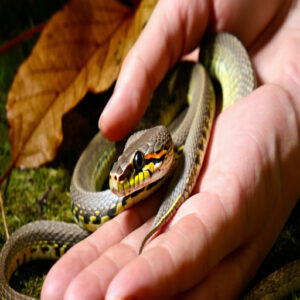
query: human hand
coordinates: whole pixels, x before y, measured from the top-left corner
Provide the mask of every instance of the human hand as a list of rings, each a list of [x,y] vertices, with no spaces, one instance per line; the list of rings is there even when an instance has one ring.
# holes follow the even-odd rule
[[[198,45],[205,30],[209,27],[215,30],[229,31],[235,34],[248,46],[258,78],[260,87],[246,98],[241,100],[217,117],[203,170],[192,195],[180,208],[174,217],[161,234],[147,244],[142,254],[136,255],[142,239],[154,219],[147,220],[154,215],[159,205],[159,197],[155,196],[118,216],[73,248],[54,265],[46,279],[42,292],[42,299],[102,299],[131,299],[165,299],[173,297],[188,299],[232,299],[239,295],[272,245],[300,194],[298,180],[300,172],[299,133],[300,111],[297,96],[300,90],[300,74],[298,64],[298,54],[300,45],[299,22],[299,1],[272,0],[260,1],[183,1],[165,0],[159,2],[146,28],[124,62],[114,94],[100,121],[102,132],[111,139],[121,138],[133,128],[145,110],[150,95],[166,72],[180,57]]]

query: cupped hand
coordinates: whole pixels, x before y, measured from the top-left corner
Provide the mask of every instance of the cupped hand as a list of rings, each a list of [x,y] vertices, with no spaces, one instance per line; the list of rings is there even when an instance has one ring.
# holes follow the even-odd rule
[[[192,195],[179,209],[171,221],[158,236],[147,244],[142,254],[137,256],[140,243],[150,226],[159,205],[159,194],[126,211],[104,225],[85,240],[75,246],[54,265],[47,276],[42,291],[42,299],[166,299],[170,298],[187,299],[230,299],[238,297],[271,247],[300,195],[298,179],[300,175],[300,152],[299,148],[300,108],[298,96],[300,92],[300,68],[298,62],[300,43],[300,1],[272,0],[188,1],[160,0],[157,5],[145,29],[125,60],[113,95],[100,120],[101,131],[112,140],[121,138],[135,126],[146,108],[149,97],[168,69],[185,54],[194,49],[200,42],[202,35],[207,29],[228,31],[237,35],[249,49],[260,86],[252,94],[236,103],[217,117],[213,131],[203,170]]]

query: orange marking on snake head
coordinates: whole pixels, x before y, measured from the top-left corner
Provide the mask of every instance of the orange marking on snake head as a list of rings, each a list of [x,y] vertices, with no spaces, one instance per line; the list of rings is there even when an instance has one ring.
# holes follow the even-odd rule
[[[158,159],[162,157],[163,155],[167,153],[168,152],[164,149],[162,150],[158,153],[153,153],[145,155],[145,159],[149,159],[153,158],[154,159]]]

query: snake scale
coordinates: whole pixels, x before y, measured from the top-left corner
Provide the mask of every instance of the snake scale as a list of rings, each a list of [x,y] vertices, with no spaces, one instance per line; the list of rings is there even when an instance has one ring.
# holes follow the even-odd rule
[[[79,225],[53,221],[36,221],[23,226],[13,233],[2,248],[0,260],[0,291],[1,299],[33,299],[14,290],[9,286],[10,277],[20,264],[35,259],[58,259],[71,247],[86,237],[104,223],[147,196],[160,186],[168,178],[169,182],[166,194],[150,230],[141,243],[140,253],[150,237],[169,221],[178,208],[189,196],[193,189],[200,171],[209,139],[215,113],[215,98],[213,86],[207,73],[219,82],[222,88],[223,110],[240,98],[247,96],[255,87],[255,76],[247,53],[239,40],[228,33],[219,33],[208,37],[201,43],[200,60],[205,67],[198,63],[180,63],[170,72],[154,94],[150,106],[138,127],[138,131],[129,138],[124,147],[122,143],[113,143],[106,140],[100,132],[95,136],[82,154],[74,170],[70,189],[73,215]],[[267,278],[263,286],[268,285],[272,290],[259,287],[250,292],[247,299],[261,299],[265,294],[270,295],[278,291],[278,283],[274,285],[274,280]],[[108,175],[112,192],[108,190],[100,191]],[[288,267],[288,271],[295,270],[299,276],[300,262]],[[181,115],[169,127],[171,133],[161,124],[168,125],[177,114]],[[185,114],[180,112],[187,101],[190,105]],[[292,277],[282,276],[290,282],[294,282]],[[281,275],[287,273],[285,269],[276,273]],[[117,159],[110,174],[111,165]],[[168,102],[164,102],[163,98],[169,98]],[[296,284],[299,289],[299,278]]]

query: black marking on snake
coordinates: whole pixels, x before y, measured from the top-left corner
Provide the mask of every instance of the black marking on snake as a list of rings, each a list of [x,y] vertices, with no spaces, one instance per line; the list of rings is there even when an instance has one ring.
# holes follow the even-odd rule
[[[144,191],[146,188],[146,187],[143,188],[138,190],[132,193],[130,196],[134,198]]]
[[[175,149],[174,148],[174,153],[175,151],[177,155],[181,155],[182,154],[184,149],[184,145],[181,145],[181,146]]]
[[[90,216],[86,214],[84,216],[84,222],[85,224],[89,224],[90,222]]]
[[[124,197],[123,196],[122,202],[122,206],[125,207],[126,207],[128,199],[133,197],[133,198],[137,196],[142,192],[146,190],[147,190],[147,186],[143,188],[132,193],[131,194]]]
[[[202,135],[205,140],[207,136],[207,131],[205,127],[202,131]]]
[[[154,182],[153,182],[144,188],[146,188],[148,190],[150,190],[162,181],[163,179],[162,178],[158,180]]]
[[[42,246],[41,249],[44,254],[45,252],[49,251],[49,247],[47,246]]]
[[[144,170],[148,172],[150,177],[152,177],[152,173],[153,174],[149,169],[146,169]]]
[[[66,247],[65,248],[64,254],[65,253],[72,247],[70,244],[65,244]]]
[[[115,217],[116,212],[117,208],[117,205],[113,206],[115,207],[110,208],[107,212],[107,214],[111,219]]]
[[[60,252],[59,248],[61,247],[55,247],[55,255],[58,257],[60,257]]]
[[[101,167],[102,163],[106,161],[108,157],[108,154],[106,154],[102,156],[100,160],[97,164],[96,169],[96,174],[98,171]]]
[[[21,265],[20,264],[20,260],[21,259],[17,258],[16,261],[17,266]]]
[[[137,175],[140,171],[135,169],[134,167],[133,172],[133,177],[137,176]],[[130,182],[130,177],[129,175],[128,181]]]
[[[202,139],[199,143],[199,148],[202,152],[204,149],[204,147]]]
[[[101,224],[101,217],[99,216],[94,216],[97,218],[93,221],[91,222],[94,224]]]
[[[200,164],[200,160],[201,154],[197,155],[195,157],[195,164],[199,165]]]
[[[134,192],[129,195],[128,195],[124,197],[123,197],[122,201],[122,205],[124,208],[127,204],[127,202],[129,198],[133,198],[137,196],[141,193],[146,190],[148,190],[148,186],[145,187]]]
[[[31,248],[30,251],[31,254],[35,253],[37,250],[37,248]]]
[[[122,202],[122,206],[125,207],[127,203],[127,201],[131,196],[132,195],[128,195],[124,197],[123,196]]]

